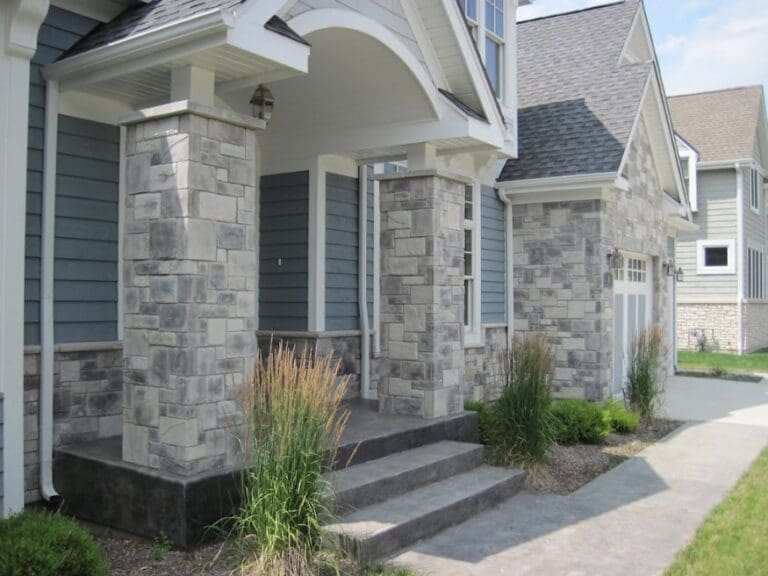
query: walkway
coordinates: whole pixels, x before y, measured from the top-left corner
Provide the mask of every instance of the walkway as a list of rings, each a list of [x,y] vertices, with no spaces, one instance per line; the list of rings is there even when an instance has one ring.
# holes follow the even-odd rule
[[[688,541],[711,509],[726,495],[768,442],[768,382],[748,383],[677,377],[669,383],[665,411],[671,418],[691,421],[670,436],[568,496],[523,492],[494,510],[478,516],[399,555],[395,560],[426,574],[446,576],[526,575],[547,576],[649,575],[662,573]]]

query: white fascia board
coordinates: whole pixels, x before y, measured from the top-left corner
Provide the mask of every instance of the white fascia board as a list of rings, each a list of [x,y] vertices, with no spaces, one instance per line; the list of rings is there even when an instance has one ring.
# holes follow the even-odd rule
[[[599,173],[542,178],[524,180],[502,181],[497,182],[496,187],[506,196],[513,197],[519,194],[530,194],[546,192],[565,192],[579,190],[610,188],[626,189],[626,181],[613,171],[604,173]]]
[[[310,47],[297,41],[267,29],[262,25],[256,28],[249,28],[245,26],[232,27],[228,29],[226,40],[227,44],[301,73],[307,73],[309,69],[309,59]]]
[[[740,166],[754,162],[754,158],[744,158],[746,159],[721,161],[703,161],[698,163],[697,168],[702,171],[729,169],[736,169]]]
[[[691,233],[699,230],[699,226],[679,215],[672,215],[667,218],[667,231]]]

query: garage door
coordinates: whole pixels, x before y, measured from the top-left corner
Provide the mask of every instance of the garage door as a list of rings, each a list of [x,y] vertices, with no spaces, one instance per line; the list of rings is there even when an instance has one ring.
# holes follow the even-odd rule
[[[639,332],[650,326],[652,317],[651,308],[652,303],[650,261],[647,257],[635,255],[624,255],[622,264],[612,272],[614,276],[613,365],[613,395],[621,395],[624,387],[632,343]]]

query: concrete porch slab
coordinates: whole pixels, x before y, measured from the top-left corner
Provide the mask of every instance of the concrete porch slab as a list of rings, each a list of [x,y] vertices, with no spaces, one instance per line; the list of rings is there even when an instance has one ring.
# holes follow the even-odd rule
[[[150,538],[164,532],[178,546],[190,548],[217,535],[207,528],[217,520],[230,514],[239,502],[238,491],[240,472],[234,469],[221,472],[184,476],[163,472],[123,461],[121,436],[90,443],[59,448],[54,453],[54,482],[63,499],[64,511],[84,519]],[[375,403],[358,400],[349,402],[350,418],[339,449],[336,467],[341,468],[443,440],[470,442],[477,440],[477,414],[471,412],[433,420],[402,416],[378,414]]]

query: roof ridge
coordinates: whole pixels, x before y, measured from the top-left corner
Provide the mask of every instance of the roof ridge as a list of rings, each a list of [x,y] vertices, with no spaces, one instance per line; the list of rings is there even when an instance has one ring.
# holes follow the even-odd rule
[[[750,85],[746,85],[715,89],[668,96],[668,99],[672,99],[681,98],[704,95],[728,92],[746,90],[754,88],[758,88],[764,90],[763,84],[752,84]]]
[[[629,3],[635,0],[617,0],[609,3],[577,9],[559,13],[540,16],[525,20],[521,20],[517,22],[518,25],[527,24],[527,23],[567,16],[601,9]]]

